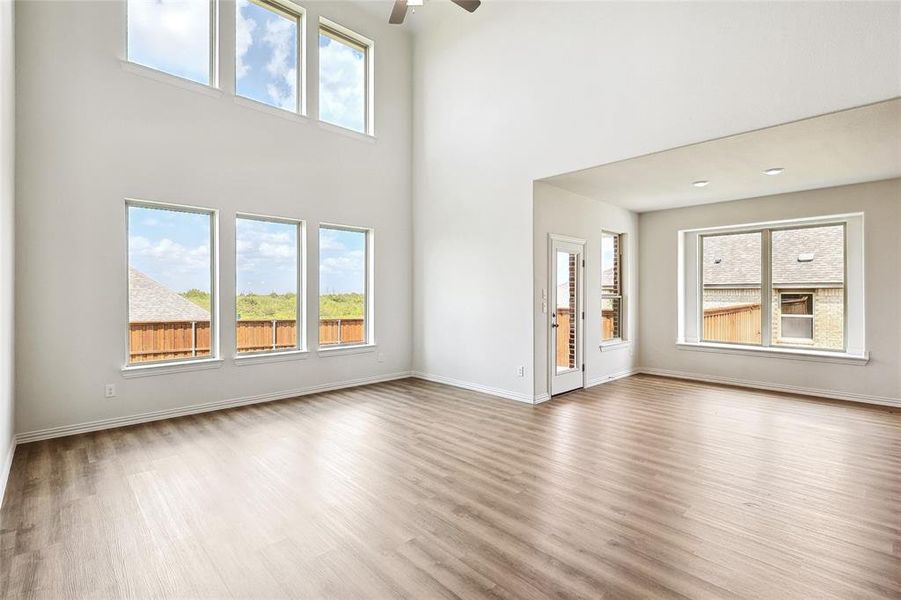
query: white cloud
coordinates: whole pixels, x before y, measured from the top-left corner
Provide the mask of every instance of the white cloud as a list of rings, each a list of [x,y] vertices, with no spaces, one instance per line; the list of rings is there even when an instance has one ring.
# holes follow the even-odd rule
[[[324,46],[320,44],[320,93],[319,98],[320,112],[324,120],[354,129],[362,130],[364,126],[365,92],[364,58],[361,52],[349,46],[328,38],[329,42]]]
[[[172,273],[188,273],[200,270],[208,270],[210,262],[209,246],[204,244],[191,248],[185,246],[168,238],[163,238],[154,242],[143,236],[130,236],[129,241],[129,248],[131,259],[143,260],[153,264],[155,268]]]
[[[244,58],[247,52],[253,43],[253,32],[257,26],[256,21],[251,18],[246,18],[243,13],[243,9],[249,5],[249,0],[238,0],[237,4],[236,25],[236,78],[239,79],[243,78],[251,68],[251,67],[244,62]]]
[[[273,78],[275,82],[267,84],[267,92],[275,104],[283,108],[294,109],[296,104],[297,91],[296,87],[297,77],[296,65],[297,55],[295,45],[297,32],[295,22],[282,18],[267,21],[263,40],[271,49],[270,59],[266,66],[266,70]],[[288,91],[283,91],[283,85]]]
[[[199,81],[205,82],[209,81],[210,54],[210,3],[206,0],[127,0],[129,59],[145,65]]]
[[[275,244],[268,242],[262,242],[259,246],[258,250],[260,255],[263,257],[272,258],[293,258],[295,254],[295,250],[292,245],[286,243],[282,244]]]

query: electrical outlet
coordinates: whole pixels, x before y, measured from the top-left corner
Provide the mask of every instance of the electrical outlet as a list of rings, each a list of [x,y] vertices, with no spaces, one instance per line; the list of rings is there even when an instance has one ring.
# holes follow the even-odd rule
[[[524,377],[524,366],[518,366],[516,370],[517,376],[522,377]]]
[[[379,352],[377,358],[378,362],[381,363],[385,361],[385,356],[384,352]]]
[[[107,398],[111,398],[116,396],[116,389],[115,384],[106,384],[105,389],[105,397]]]

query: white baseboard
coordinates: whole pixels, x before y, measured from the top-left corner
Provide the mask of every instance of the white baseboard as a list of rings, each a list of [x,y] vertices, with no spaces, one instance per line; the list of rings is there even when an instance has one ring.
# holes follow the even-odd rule
[[[637,368],[632,368],[608,375],[587,380],[585,384],[585,388],[589,388],[601,384],[631,376],[641,372],[641,370]]]
[[[535,404],[535,397],[531,394],[527,394],[506,390],[446,377],[431,374],[419,371],[412,371],[412,377],[474,391],[530,404]]]
[[[539,404],[550,400],[551,398],[550,394],[546,393],[542,393],[540,394],[536,394],[534,398],[534,402],[535,404]]]
[[[95,431],[208,412],[229,408],[290,398],[323,392],[377,383],[411,377],[411,372],[399,372],[391,374],[356,379],[335,383],[314,385],[296,389],[211,402],[183,407],[148,412],[122,417],[118,417],[38,430],[16,434],[15,443],[19,444]]]
[[[901,407],[901,399],[895,398],[822,389],[788,385],[726,377],[714,376],[678,371],[653,368],[641,368],[639,372],[645,374],[710,383],[716,383],[748,388],[826,398],[886,406]]]
[[[11,470],[12,463],[17,442],[17,437],[13,435],[7,452],[0,467],[0,508],[2,508],[3,501]]]

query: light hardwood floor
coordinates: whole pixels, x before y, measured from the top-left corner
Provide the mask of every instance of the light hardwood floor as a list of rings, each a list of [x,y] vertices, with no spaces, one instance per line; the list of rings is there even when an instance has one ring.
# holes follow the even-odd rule
[[[901,598],[901,413],[892,410],[638,375],[572,394],[535,407],[422,381],[405,380],[18,446],[0,519],[0,596],[7,598],[226,598],[230,597],[357,598],[743,598],[814,599]]]

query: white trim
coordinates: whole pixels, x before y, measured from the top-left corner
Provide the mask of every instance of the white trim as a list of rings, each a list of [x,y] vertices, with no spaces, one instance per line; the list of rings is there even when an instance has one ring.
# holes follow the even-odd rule
[[[602,342],[599,346],[600,351],[603,352],[627,348],[632,346],[632,341],[630,340],[615,339],[615,340],[604,342]]]
[[[825,351],[769,346],[771,347],[754,346],[726,343],[700,342],[695,343],[677,342],[676,349],[726,354],[753,355],[774,358],[855,365],[864,366],[869,362],[869,355],[866,351],[862,355],[850,354],[841,352]]]
[[[212,85],[201,83],[134,62],[124,59],[120,61],[121,66],[124,71],[189,91],[210,97],[219,98],[223,97],[224,93],[221,89]]]
[[[272,352],[264,352],[237,354],[233,359],[236,366],[245,366],[255,364],[273,362],[281,362],[307,359],[310,354],[307,350],[296,349],[294,350],[288,350]]]
[[[531,394],[526,394],[464,381],[456,379],[427,373],[419,371],[412,371],[411,376],[415,378],[487,394],[529,404],[535,404],[535,397]]]
[[[540,404],[545,402],[551,399],[551,396],[547,393],[541,393],[535,395],[533,400],[534,404]]]
[[[375,352],[377,348],[377,344],[357,344],[353,345],[335,345],[331,347],[322,347],[317,350],[318,356],[323,358],[337,356],[364,354]]]
[[[5,492],[11,472],[11,468],[17,443],[17,436],[13,435],[3,463],[0,467],[0,508],[2,508]]]
[[[121,372],[122,376],[126,378],[134,378],[194,371],[200,370],[217,369],[222,366],[223,359],[219,358],[210,358],[206,359],[197,359],[172,362],[150,363],[144,364],[138,363],[131,365],[122,367]]]
[[[587,380],[585,385],[585,389],[616,380],[632,376],[641,372],[641,370],[637,368],[633,368],[607,375]]]
[[[584,245],[588,242],[584,239],[578,238],[559,234],[549,233],[549,240],[562,242],[585,246]]]
[[[16,437],[16,443],[19,444],[138,424],[172,418],[215,411],[229,408],[292,398],[318,393],[396,380],[410,377],[410,373],[405,371],[384,375],[354,379],[336,383],[320,384],[296,389],[228,399],[201,404],[141,413],[129,416],[111,418],[20,433]]]
[[[323,129],[331,131],[335,133],[341,134],[347,137],[361,141],[371,143],[375,143],[377,140],[376,135],[364,132],[361,132],[336,124],[325,121],[318,120],[317,123]]]
[[[234,97],[234,104],[249,108],[256,111],[268,114],[296,122],[305,123],[309,122],[309,117],[305,115],[289,109],[281,108],[250,98],[236,94]]]
[[[897,398],[849,392],[838,392],[824,389],[771,383],[725,377],[713,376],[685,372],[651,368],[642,368],[638,371],[643,374],[710,383],[729,385],[746,388],[780,392],[861,403],[895,407],[901,407],[901,398]]]

